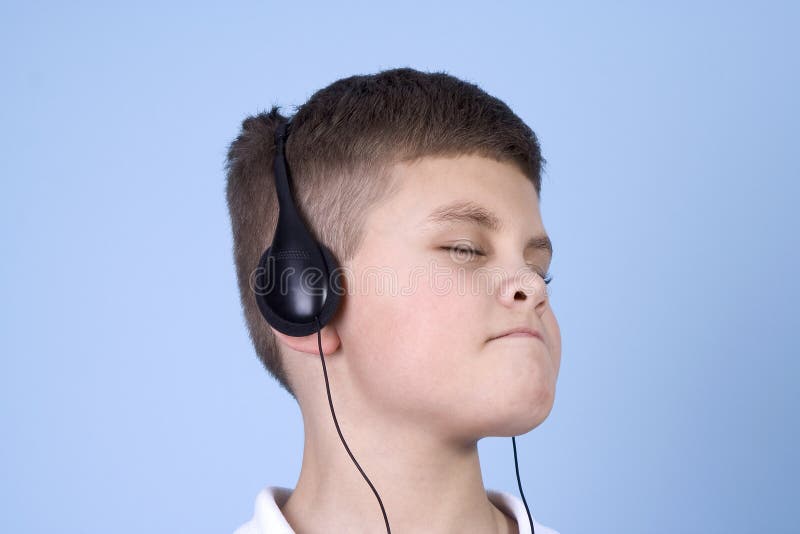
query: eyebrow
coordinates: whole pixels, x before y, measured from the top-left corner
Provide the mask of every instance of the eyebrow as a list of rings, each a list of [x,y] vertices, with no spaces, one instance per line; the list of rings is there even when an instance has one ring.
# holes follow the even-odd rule
[[[471,201],[457,201],[436,208],[426,217],[425,221],[430,224],[457,223],[461,222],[476,225],[495,233],[503,231],[503,224],[498,216],[481,205]],[[525,248],[533,248],[547,251],[552,257],[553,251],[552,242],[547,234],[542,234],[530,238],[526,244]]]

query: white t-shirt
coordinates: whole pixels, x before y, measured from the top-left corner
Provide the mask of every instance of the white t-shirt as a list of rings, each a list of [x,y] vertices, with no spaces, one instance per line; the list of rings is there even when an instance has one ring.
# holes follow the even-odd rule
[[[295,534],[283,515],[280,509],[287,501],[293,490],[278,486],[267,486],[260,491],[255,500],[254,515],[249,521],[238,528],[233,534]],[[514,495],[501,491],[488,489],[487,494],[490,501],[498,508],[516,520],[520,534],[531,534],[530,525],[523,501]],[[533,518],[535,534],[559,534],[558,532],[539,523]]]

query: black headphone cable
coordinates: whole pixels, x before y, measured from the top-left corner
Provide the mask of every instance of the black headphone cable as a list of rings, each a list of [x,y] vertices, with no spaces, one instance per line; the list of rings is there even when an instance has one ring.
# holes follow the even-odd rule
[[[392,534],[385,509],[381,499],[377,491],[361,467],[356,460],[349,448],[343,436],[336,418],[331,397],[326,367],[321,342],[321,326],[318,316],[314,316],[317,324],[318,343],[325,381],[327,394],[332,415],[337,431],[342,442],[350,457],[374,493],[379,503],[386,526],[387,534]]]

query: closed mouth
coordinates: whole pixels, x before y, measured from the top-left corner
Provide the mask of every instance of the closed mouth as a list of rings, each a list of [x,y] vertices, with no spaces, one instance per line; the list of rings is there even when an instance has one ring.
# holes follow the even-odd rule
[[[543,342],[543,338],[539,331],[531,328],[523,327],[519,327],[510,330],[503,334],[494,337],[489,340],[504,339],[512,339],[516,338],[529,339],[534,338],[538,339]]]

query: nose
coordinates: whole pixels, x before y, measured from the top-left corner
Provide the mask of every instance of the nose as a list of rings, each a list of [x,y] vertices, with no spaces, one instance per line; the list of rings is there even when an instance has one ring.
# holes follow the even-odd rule
[[[513,275],[506,277],[500,288],[498,298],[504,305],[510,308],[530,308],[535,309],[540,316],[547,307],[547,287],[542,277],[530,270],[526,269]]]

